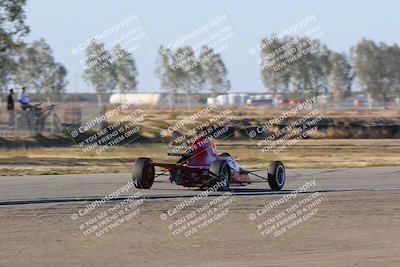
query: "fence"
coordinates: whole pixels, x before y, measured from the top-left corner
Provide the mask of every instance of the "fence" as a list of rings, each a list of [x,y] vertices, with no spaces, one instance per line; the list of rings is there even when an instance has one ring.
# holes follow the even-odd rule
[[[37,104],[31,109],[22,110],[18,103],[14,113],[7,111],[6,103],[0,103],[0,137],[13,136],[22,136],[40,134],[61,133],[66,131],[66,129],[87,119],[96,117],[100,114],[104,114],[105,110],[110,108],[116,104],[99,107],[96,103],[84,102],[63,102],[55,105],[49,104]],[[396,117],[400,115],[400,108],[392,103],[387,103],[386,107],[378,106],[371,108],[364,105],[356,106],[352,105],[350,106],[340,105],[334,108],[329,105],[319,104],[318,107],[323,109],[324,113],[342,116],[359,116],[365,114],[371,116],[385,117],[387,116]],[[147,120],[163,121],[186,114],[191,114],[197,107],[192,107],[193,109],[183,106],[175,107],[167,112],[169,106],[151,106],[141,105],[140,108],[144,110]],[[293,108],[293,105],[283,106],[276,108],[266,104],[264,107],[248,105],[246,106],[230,106],[229,108],[244,118],[251,117],[258,117],[262,118],[269,115],[279,114],[284,110]]]
[[[0,136],[17,136],[41,134],[58,133],[65,132],[66,128],[78,123],[86,116],[99,112],[99,107],[96,105],[77,103],[70,104],[68,103],[63,103],[58,105],[50,104],[33,104],[31,108],[23,109],[18,106],[15,111],[8,111],[5,104],[0,104]]]

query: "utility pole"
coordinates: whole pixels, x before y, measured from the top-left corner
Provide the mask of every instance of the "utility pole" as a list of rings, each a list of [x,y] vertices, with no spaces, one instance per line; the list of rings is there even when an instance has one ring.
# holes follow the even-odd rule
[[[75,78],[74,87],[75,87],[74,90],[75,88],[76,102],[78,98],[77,99],[78,89],[78,81],[79,77],[76,73],[74,77]]]

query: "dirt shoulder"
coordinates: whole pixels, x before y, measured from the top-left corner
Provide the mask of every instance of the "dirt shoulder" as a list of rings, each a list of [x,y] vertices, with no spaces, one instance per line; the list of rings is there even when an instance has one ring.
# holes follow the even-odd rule
[[[400,166],[400,158],[398,152],[400,148],[400,139],[359,139],[355,140],[339,139],[331,140],[306,140],[300,141],[281,153],[275,154],[271,151],[261,152],[256,142],[246,141],[216,141],[218,152],[228,151],[232,156],[237,156],[239,161],[243,166],[261,168],[266,167],[272,160],[283,160],[288,168],[333,168],[387,166]],[[116,147],[98,156],[94,151],[85,152],[77,147],[23,148],[15,149],[0,149],[0,175],[9,175],[62,174],[75,173],[109,173],[130,172],[134,160],[138,157],[149,157],[159,161],[173,161],[177,158],[167,156],[168,148],[166,144],[135,144],[121,147]]]
[[[108,266],[112,265],[127,266],[310,266],[397,266],[400,261],[400,243],[398,239],[400,230],[398,207],[400,193],[391,192],[344,193],[328,193],[329,205],[321,205],[319,213],[302,227],[281,240],[266,242],[257,230],[257,226],[249,221],[248,214],[266,203],[264,198],[242,197],[235,201],[228,216],[214,226],[206,229],[189,238],[178,241],[172,237],[167,228],[160,220],[160,212],[172,206],[175,202],[157,201],[144,202],[139,217],[123,225],[104,239],[96,240],[85,238],[71,220],[70,215],[85,204],[29,205],[2,207],[0,215],[0,235],[5,242],[0,242],[0,265],[9,266]],[[280,196],[271,196],[268,200],[276,199]]]

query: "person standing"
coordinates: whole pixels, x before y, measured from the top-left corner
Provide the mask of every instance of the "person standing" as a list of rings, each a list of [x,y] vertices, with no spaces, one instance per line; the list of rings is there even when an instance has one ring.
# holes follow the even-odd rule
[[[13,89],[10,89],[9,92],[9,94],[7,98],[7,107],[9,118],[9,127],[12,128],[14,127],[15,121],[15,108],[13,94],[14,94]]]
[[[26,87],[22,87],[22,92],[18,100],[20,102],[22,110],[23,110],[23,117],[24,117],[30,132],[32,131],[32,111],[31,109],[33,106],[29,104],[29,99],[28,94],[26,91]]]
[[[29,103],[29,99],[28,95],[26,91],[26,87],[23,87],[22,90],[22,92],[19,98],[19,101],[21,104],[22,109],[25,110],[28,108],[32,107],[31,106]]]

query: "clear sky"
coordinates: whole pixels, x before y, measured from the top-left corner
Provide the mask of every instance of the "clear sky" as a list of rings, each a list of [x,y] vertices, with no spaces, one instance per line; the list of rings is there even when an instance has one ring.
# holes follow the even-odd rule
[[[261,92],[265,91],[260,78],[260,67],[257,62],[258,54],[252,55],[249,51],[258,44],[262,38],[274,33],[280,32],[297,23],[307,16],[315,15],[316,19],[312,24],[322,27],[324,34],[322,40],[332,49],[339,52],[347,52],[351,46],[363,37],[388,43],[400,43],[400,0],[360,1],[342,0],[330,1],[303,0],[257,1],[218,1],[214,0],[186,1],[171,0],[165,1],[144,0],[140,1],[128,0],[29,0],[26,7],[27,23],[32,30],[26,41],[30,41],[43,37],[50,45],[57,61],[62,63],[67,68],[69,84],[67,88],[67,92],[76,92],[75,77],[78,77],[78,92],[91,92],[95,91],[82,80],[82,68],[79,64],[81,54],[73,55],[70,50],[97,34],[102,33],[130,16],[138,15],[139,20],[138,24],[145,29],[146,37],[139,43],[141,48],[133,52],[139,73],[138,92],[148,92],[161,91],[160,84],[154,73],[158,46],[169,43],[197,29],[221,15],[226,15],[228,25],[233,29],[234,37],[225,42],[229,48],[220,51],[228,69],[233,92]],[[311,23],[304,30],[311,29]]]

